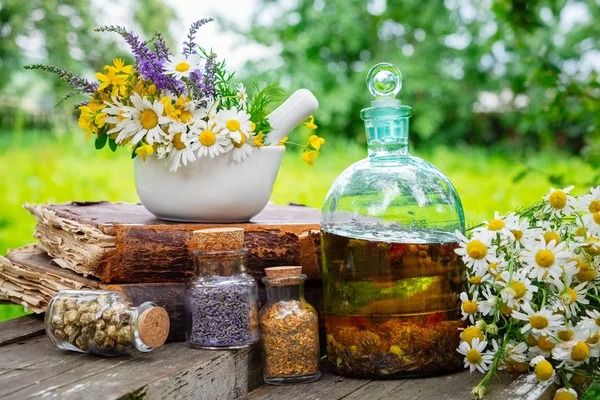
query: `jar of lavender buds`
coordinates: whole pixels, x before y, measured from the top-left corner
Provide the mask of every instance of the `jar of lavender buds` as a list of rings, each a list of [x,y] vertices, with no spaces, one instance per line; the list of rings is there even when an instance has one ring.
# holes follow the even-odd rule
[[[190,245],[195,267],[195,277],[189,280],[185,295],[186,323],[186,343],[192,347],[204,349],[237,349],[247,347],[258,342],[259,337],[257,281],[245,272],[247,251],[244,247],[244,231],[240,228],[218,228],[194,231]]]

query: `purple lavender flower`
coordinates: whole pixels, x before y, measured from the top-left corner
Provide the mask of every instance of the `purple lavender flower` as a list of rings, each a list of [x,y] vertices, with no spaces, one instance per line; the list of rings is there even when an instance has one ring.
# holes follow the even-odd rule
[[[189,40],[183,43],[184,46],[183,55],[187,57],[192,54],[196,54],[197,52],[195,48],[196,46],[195,40],[195,36],[199,28],[208,23],[214,20],[211,18],[205,18],[197,21],[193,23],[190,27],[189,32],[187,38]]]
[[[171,54],[168,47],[167,47],[164,39],[161,32],[155,32],[154,49],[155,49],[154,53],[158,59],[161,63],[167,60]]]
[[[140,41],[139,37],[128,31],[124,28],[119,26],[106,26],[95,30],[101,32],[113,32],[122,36],[129,45],[135,57],[138,71],[143,78],[152,81],[159,90],[166,89],[170,89],[175,95],[180,95],[185,89],[183,82],[172,78],[164,74],[163,63],[162,57],[149,50],[145,42]]]
[[[81,77],[74,73],[70,72],[65,69],[61,69],[57,67],[40,64],[36,64],[32,65],[28,65],[24,66],[25,69],[40,70],[56,74],[61,78],[61,80],[74,87],[79,91],[84,93],[93,94],[96,90],[98,86],[98,83],[88,81],[87,79]]]

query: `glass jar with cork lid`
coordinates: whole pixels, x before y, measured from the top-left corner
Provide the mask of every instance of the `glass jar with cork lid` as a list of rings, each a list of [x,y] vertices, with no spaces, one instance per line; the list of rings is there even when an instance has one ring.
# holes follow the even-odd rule
[[[191,347],[205,349],[238,349],[247,347],[258,342],[259,338],[257,282],[246,271],[247,250],[244,246],[244,230],[240,228],[213,228],[194,231],[190,244],[195,267],[195,276],[188,281],[185,296],[186,324],[186,343]]]
[[[48,304],[45,317],[45,327],[47,335],[54,344],[61,349],[107,356],[115,356],[123,354],[134,347],[139,351],[148,352],[163,345],[169,333],[169,317],[165,309],[147,301],[136,308],[132,300],[126,293],[115,291],[93,290],[64,290],[55,295]]]
[[[267,301],[260,313],[261,336],[263,359],[263,378],[266,383],[277,385],[291,383],[311,382],[320,378],[319,363],[320,357],[318,316],[316,310],[304,298],[304,282],[307,276],[302,274],[302,266],[283,266],[279,267],[265,268],[266,277],[261,280],[265,284],[267,295]]]

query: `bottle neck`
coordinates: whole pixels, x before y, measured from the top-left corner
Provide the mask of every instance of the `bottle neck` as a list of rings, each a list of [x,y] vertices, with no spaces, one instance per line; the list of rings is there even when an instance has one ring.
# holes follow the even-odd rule
[[[295,300],[299,301],[303,300],[304,294],[304,286],[303,282],[298,284],[289,285],[281,286],[274,286],[268,285],[266,286],[267,300],[268,304],[276,303],[282,301],[290,301]]]
[[[400,107],[372,107],[362,111],[362,116],[365,122],[367,141],[369,152],[369,157],[377,159],[390,159],[400,157],[408,156],[409,119],[411,114],[411,107],[402,106]]]
[[[241,249],[239,250],[216,252],[203,252],[197,251],[193,252],[193,256],[195,268],[195,272],[197,276],[229,276],[245,273],[245,268],[247,256],[247,249]]]

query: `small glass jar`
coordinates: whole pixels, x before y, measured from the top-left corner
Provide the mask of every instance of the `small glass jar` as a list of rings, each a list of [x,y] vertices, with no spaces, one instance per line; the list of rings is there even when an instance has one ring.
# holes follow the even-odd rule
[[[298,272],[290,276],[276,277],[269,277],[270,268],[266,268],[267,277],[261,279],[266,286],[267,301],[260,313],[260,320],[263,363],[263,378],[266,383],[277,385],[292,383],[312,382],[320,378],[319,363],[320,357],[318,316],[315,308],[304,300],[304,282],[307,276],[299,273],[301,269],[297,266]],[[275,267],[274,270],[286,267]]]
[[[245,273],[245,267],[247,256],[247,249],[241,248],[233,250],[203,251],[192,251],[196,276],[188,281],[185,297],[186,321],[186,343],[192,347],[204,349],[238,349],[247,347],[259,342],[258,321],[258,294],[257,283],[252,276]],[[234,231],[238,228],[227,228],[226,232]]]
[[[58,293],[50,301],[45,314],[45,327],[47,335],[56,346],[62,349],[86,353],[91,353],[106,356],[115,356],[123,354],[134,347],[143,352],[148,352],[163,345],[169,333],[169,318],[165,309],[150,302],[145,302],[138,307],[134,306],[132,299],[125,293],[117,291],[89,290],[66,290]]]

